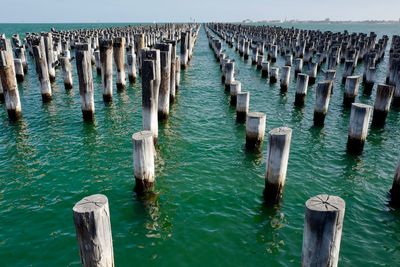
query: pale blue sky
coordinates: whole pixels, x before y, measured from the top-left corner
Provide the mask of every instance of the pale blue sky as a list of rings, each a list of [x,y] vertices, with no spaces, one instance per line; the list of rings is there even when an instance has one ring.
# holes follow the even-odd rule
[[[0,4],[3,8],[0,18],[0,23],[9,22],[155,22],[175,22],[188,21],[192,18],[199,22],[210,21],[241,21],[245,19],[260,20],[282,19],[319,20],[329,17],[333,20],[358,20],[375,19],[396,20],[400,19],[400,0],[314,0],[200,0],[194,1],[174,0],[70,0],[0,0]]]

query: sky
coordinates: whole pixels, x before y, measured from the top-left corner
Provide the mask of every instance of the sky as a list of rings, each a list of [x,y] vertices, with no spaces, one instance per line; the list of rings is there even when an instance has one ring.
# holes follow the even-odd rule
[[[50,22],[55,23],[80,22],[185,22],[193,20],[197,22],[218,21],[237,22],[249,19],[254,21],[267,20],[293,19],[304,20],[322,20],[326,18],[333,20],[400,20],[400,0],[272,0],[199,0],[195,1],[187,0],[83,0],[0,0],[0,5],[3,11],[0,17],[0,23],[9,23]]]

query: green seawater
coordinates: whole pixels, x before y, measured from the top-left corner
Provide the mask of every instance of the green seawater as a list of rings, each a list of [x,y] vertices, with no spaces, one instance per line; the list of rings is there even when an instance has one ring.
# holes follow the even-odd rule
[[[324,129],[312,128],[313,109],[316,85],[310,87],[303,110],[293,108],[295,80],[292,76],[289,91],[286,95],[280,94],[279,84],[271,85],[262,78],[250,61],[244,62],[233,49],[225,47],[227,55],[236,60],[237,77],[242,83],[242,90],[250,91],[250,109],[267,113],[267,131],[280,126],[287,126],[294,129],[284,196],[280,205],[270,209],[263,205],[262,194],[264,184],[266,140],[261,154],[245,152],[245,126],[235,122],[235,110],[229,106],[229,98],[220,82],[220,69],[210,48],[203,28],[200,33],[189,68],[181,73],[181,87],[167,123],[160,125],[158,156],[156,163],[156,185],[157,197],[144,202],[137,199],[134,193],[131,135],[141,129],[141,82],[131,85],[123,92],[114,91],[112,105],[103,104],[101,92],[101,78],[94,73],[96,118],[94,123],[86,123],[82,121],[75,63],[73,63],[75,88],[69,93],[64,90],[60,69],[53,87],[53,101],[47,104],[42,103],[39,86],[31,58],[29,58],[29,74],[19,87],[24,117],[15,124],[8,120],[4,105],[0,113],[0,266],[80,266],[78,247],[72,217],[72,206],[85,196],[97,193],[105,194],[109,199],[116,266],[300,266],[305,201],[314,195],[325,193],[341,196],[346,202],[346,208],[339,266],[400,266],[400,213],[391,209],[387,204],[388,196],[399,154],[400,112],[395,110],[390,111],[385,130],[370,130],[363,155],[359,157],[348,156],[345,151],[350,111],[342,107],[343,88],[340,79],[343,66],[340,66]],[[51,26],[60,29],[112,26],[103,24],[1,24],[0,31],[7,34],[49,30]],[[399,25],[303,25],[297,27],[337,31],[346,29],[359,32],[375,31],[379,34],[400,34]],[[382,83],[386,75],[388,52],[379,67],[378,78]],[[357,96],[357,102],[373,104],[375,88],[371,97]],[[355,72],[361,74],[364,66],[359,65]],[[277,66],[283,66],[283,58],[278,58]]]

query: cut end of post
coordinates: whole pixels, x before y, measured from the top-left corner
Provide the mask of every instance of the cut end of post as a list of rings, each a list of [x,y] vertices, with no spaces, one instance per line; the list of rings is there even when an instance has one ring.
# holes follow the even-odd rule
[[[337,196],[331,196],[326,194],[322,194],[313,197],[308,200],[307,201],[305,205],[308,210],[320,212],[342,211],[346,210],[345,209],[345,201],[341,198]]]
[[[82,213],[93,212],[97,210],[101,209],[106,205],[108,204],[108,200],[106,196],[101,194],[95,194],[87,197],[85,197],[74,205],[73,210],[76,213]]]

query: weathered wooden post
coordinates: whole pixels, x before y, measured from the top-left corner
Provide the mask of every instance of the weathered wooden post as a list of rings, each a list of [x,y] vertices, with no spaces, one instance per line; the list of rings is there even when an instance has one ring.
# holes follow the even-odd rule
[[[270,70],[270,83],[272,84],[277,82],[278,81],[279,73],[279,68],[277,67],[272,67]]]
[[[10,46],[6,48],[7,50],[0,51],[0,80],[1,86],[3,90],[4,98],[9,119],[12,120],[16,120],[20,118],[22,109],[20,100],[18,87],[13,64],[14,64],[13,59],[12,51]],[[5,41],[8,42],[8,40]]]
[[[176,50],[176,42],[175,40],[171,40],[167,42],[171,44],[171,60],[170,73],[171,71],[170,78],[170,102],[171,104],[174,103],[176,96],[176,75],[177,69],[176,65],[177,61]]]
[[[113,68],[112,64],[113,58],[113,43],[112,39],[101,39],[99,43],[100,56],[101,68],[102,83],[103,89],[103,101],[106,102],[110,102],[112,101],[113,89]]]
[[[123,90],[127,87],[126,86],[125,61],[124,63],[125,57],[125,38],[123,37],[115,37],[113,43],[113,54],[117,72],[117,79],[116,83],[118,91],[119,90]]]
[[[101,75],[101,65],[100,56],[100,52],[101,51],[97,50],[93,52],[95,60],[96,71],[97,75]]]
[[[264,113],[260,112],[250,112],[247,114],[246,125],[246,148],[249,149],[256,149],[260,147],[264,139],[266,124],[266,116]]]
[[[391,205],[396,207],[400,207],[400,162],[399,160],[394,178],[391,190],[390,191],[390,199],[391,197],[390,203]]]
[[[155,48],[160,50],[160,58],[161,78],[159,90],[158,107],[158,118],[160,122],[167,119],[169,115],[170,97],[170,86],[171,64],[171,52],[172,48],[171,44],[165,43],[156,44]]]
[[[53,44],[53,42],[52,33],[48,32],[44,33],[42,33],[44,45],[45,56],[45,60],[47,64],[48,71],[50,82],[54,82],[55,80],[55,66],[53,65],[54,61]]]
[[[296,92],[295,96],[295,100],[294,105],[298,107],[300,107],[304,106],[305,98],[307,93],[308,85],[309,78],[307,74],[298,73],[297,77]]]
[[[354,61],[352,60],[346,60],[345,62],[342,78],[342,83],[345,83],[346,79],[348,76],[352,76],[354,71]]]
[[[69,58],[65,57],[60,57],[59,59],[60,61],[63,73],[63,77],[64,85],[65,89],[68,90],[73,88],[73,84],[72,69],[72,65]]]
[[[372,122],[372,126],[378,128],[383,128],[385,124],[387,115],[390,109],[391,104],[394,91],[394,87],[389,85],[382,84],[378,84],[375,101],[374,106],[373,117]]]
[[[238,81],[233,81],[230,85],[230,105],[232,106],[236,106],[237,102],[237,96],[241,91],[241,83]]]
[[[252,65],[256,65],[257,64],[258,54],[258,47],[256,46],[252,48]]]
[[[308,62],[308,67],[309,83],[311,84],[315,84],[317,76],[318,67],[318,63]]]
[[[224,82],[225,86],[225,91],[229,91],[230,90],[230,86],[235,80],[234,73],[235,75],[235,62],[231,61],[229,62],[227,62],[224,67],[225,78]]]
[[[159,90],[161,79],[160,56],[160,51],[156,49],[152,49],[150,50],[142,50],[142,93],[142,115],[143,129],[151,131],[153,135],[153,139],[155,144],[157,143],[158,139],[158,108]]]
[[[282,93],[284,93],[288,91],[288,88],[290,83],[290,79],[291,67],[289,66],[283,66],[280,78],[280,89]]]
[[[23,82],[24,80],[24,70],[22,62],[22,60],[18,58],[15,58],[13,63],[14,63],[15,74],[16,76],[17,82]]]
[[[305,217],[303,237],[302,256],[302,267],[335,267],[338,265],[340,245],[342,233],[345,208],[345,201],[339,197],[327,195],[318,195],[311,198],[305,203]]]
[[[84,267],[114,267],[114,261],[112,235],[108,200],[105,195],[95,194],[84,198],[75,204],[73,208],[73,216],[79,248],[81,263]]]
[[[92,72],[92,68],[90,50],[91,49],[88,43],[79,43],[75,44],[76,54],[76,62],[79,84],[79,89],[81,100],[82,113],[84,121],[93,121],[94,119],[95,106],[94,105],[94,93]]]
[[[47,62],[45,56],[45,55],[40,47],[40,46],[37,45],[33,46],[33,52],[35,60],[36,70],[36,71],[38,75],[41,86],[41,93],[43,102],[47,102],[51,100],[52,96],[52,90],[49,77]]]
[[[353,102],[354,102],[356,97],[358,94],[359,85],[359,81],[360,77],[358,76],[348,76],[346,79],[345,85],[345,89],[343,101],[343,105],[346,107],[350,107]]]
[[[155,178],[154,155],[155,148],[154,147],[153,135],[151,131],[141,131],[132,135],[133,149],[134,176],[135,178],[135,187],[134,191],[139,195],[152,190],[154,185]],[[142,63],[146,64],[145,62]]]
[[[334,82],[336,78],[336,70],[332,69],[330,70],[326,70],[324,75],[324,79],[328,81],[332,81]]]
[[[189,55],[188,54],[188,32],[181,31],[180,50],[180,59],[181,67],[182,69],[186,69],[188,64]]]
[[[262,65],[261,76],[263,78],[268,78],[270,70],[270,63],[268,61],[264,61],[263,63],[262,61]]]
[[[290,66],[290,67],[292,66],[293,56],[294,55],[289,54],[287,55],[285,55],[285,66]]]
[[[303,59],[301,58],[297,58],[294,60],[295,76],[296,78],[298,74],[301,73],[302,73],[303,65]]]
[[[136,68],[136,64],[137,60],[136,59],[136,55],[134,50],[134,46],[133,44],[129,44],[128,48],[127,57],[128,74],[128,78],[130,83],[135,83],[136,81],[137,76],[136,72],[137,72]]]
[[[367,69],[365,77],[365,80],[363,94],[368,96],[371,95],[374,84],[376,80],[376,69],[375,67],[371,67]]]
[[[263,193],[264,199],[267,204],[274,204],[278,203],[281,198],[286,178],[292,133],[292,129],[285,127],[281,127],[273,129],[269,132],[267,153],[266,160],[265,188]]]
[[[347,147],[347,151],[351,154],[356,155],[360,155],[363,150],[365,141],[367,137],[370,119],[372,112],[372,106],[367,105],[359,103],[353,103],[351,111],[349,131],[348,136]]]
[[[264,61],[264,56],[260,54],[259,56],[258,54],[257,61],[257,70],[261,70],[262,69],[262,65]]]
[[[237,94],[236,111],[236,121],[240,123],[242,123],[246,121],[246,119],[249,109],[250,92],[240,92]]]
[[[176,70],[175,75],[176,73],[175,78],[175,89],[178,90],[179,90],[180,84],[181,71],[180,64],[180,58],[178,55],[176,58]]]
[[[325,81],[323,82],[319,82],[316,89],[316,100],[314,110],[314,126],[323,126],[324,124],[326,114],[328,110],[330,100],[332,85],[332,81]]]
[[[272,63],[276,62],[278,53],[278,46],[276,45],[271,45],[270,48],[270,55],[271,61]]]

